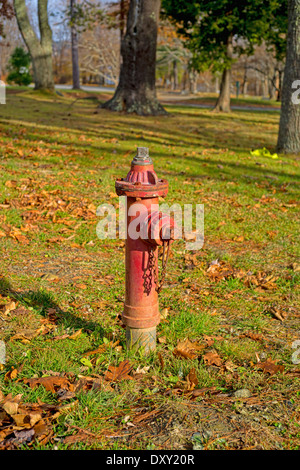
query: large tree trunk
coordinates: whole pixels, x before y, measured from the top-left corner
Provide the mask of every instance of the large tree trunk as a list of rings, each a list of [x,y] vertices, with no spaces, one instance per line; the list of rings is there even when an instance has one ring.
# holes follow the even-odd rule
[[[288,24],[287,47],[286,61],[283,81],[281,113],[277,146],[277,151],[284,153],[300,153],[300,102],[299,97],[300,79],[300,0],[288,0]]]
[[[231,112],[230,101],[231,77],[231,69],[227,64],[227,68],[223,70],[220,88],[220,93],[216,104],[214,108],[214,112]],[[232,37],[229,37],[227,43],[227,49],[226,53],[229,64],[233,55]]]
[[[220,93],[216,104],[214,108],[215,113],[216,112],[229,112],[231,111],[230,102],[230,98],[231,76],[231,69],[225,69],[222,74],[222,76],[220,88]]]
[[[74,8],[75,0],[70,0],[70,6],[71,28],[71,42],[72,64],[72,73],[73,89],[80,89],[80,75],[79,65],[78,42],[78,35],[76,27],[74,24]]]
[[[36,89],[54,90],[53,66],[52,61],[52,32],[48,22],[48,14],[47,12],[48,0],[38,0],[38,15],[40,35],[40,40],[36,35],[29,21],[25,0],[14,0],[14,7],[19,28],[25,43],[29,51],[32,60],[35,88]]]
[[[161,0],[131,0],[127,20],[127,25],[126,32],[121,45],[121,53],[122,61],[118,86],[112,99],[102,105],[102,107],[114,111],[124,111],[128,113],[136,113],[139,115],[153,115],[166,114],[165,110],[158,101],[156,96],[155,79],[156,57],[157,31]]]

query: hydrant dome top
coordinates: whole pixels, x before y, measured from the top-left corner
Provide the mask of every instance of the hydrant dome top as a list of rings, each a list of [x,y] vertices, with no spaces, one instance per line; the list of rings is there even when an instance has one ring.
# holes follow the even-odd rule
[[[151,197],[166,196],[168,189],[168,181],[161,179],[159,179],[154,170],[152,160],[149,155],[149,149],[146,147],[137,147],[137,152],[131,163],[131,168],[125,178],[120,178],[116,180],[115,185],[116,191],[118,195],[123,195],[144,198]]]
[[[153,164],[152,160],[149,155],[149,149],[146,147],[137,147],[137,153],[132,162],[132,165],[151,165]]]

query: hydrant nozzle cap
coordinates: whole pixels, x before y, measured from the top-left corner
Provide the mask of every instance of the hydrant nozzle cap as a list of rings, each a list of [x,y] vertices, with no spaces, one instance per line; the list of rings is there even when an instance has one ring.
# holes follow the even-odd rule
[[[137,153],[132,162],[132,165],[152,165],[153,163],[149,155],[149,149],[146,147],[137,147]]]

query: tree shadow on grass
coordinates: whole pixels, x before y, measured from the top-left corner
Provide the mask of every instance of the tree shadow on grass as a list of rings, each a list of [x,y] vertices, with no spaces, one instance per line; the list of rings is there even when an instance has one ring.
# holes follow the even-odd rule
[[[53,294],[42,289],[32,291],[34,290],[23,291],[14,289],[9,280],[0,276],[0,294],[3,296],[9,296],[13,301],[18,301],[20,305],[26,308],[31,307],[35,310],[35,312],[43,317],[48,317],[49,308],[55,310],[55,314],[57,317],[57,324],[62,326],[65,328],[70,328],[74,330],[78,330],[81,329],[87,333],[96,332],[98,337],[103,338],[105,334],[104,328],[96,322],[83,319],[70,312],[61,309],[60,307],[53,297]]]

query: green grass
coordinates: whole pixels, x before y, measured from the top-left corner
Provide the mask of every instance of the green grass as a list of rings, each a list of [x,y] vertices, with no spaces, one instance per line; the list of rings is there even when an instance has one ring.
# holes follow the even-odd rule
[[[76,381],[80,375],[103,377],[110,366],[116,366],[128,358],[134,369],[147,367],[147,372],[134,379],[115,384],[112,390],[80,391],[72,401],[74,408],[66,408],[53,423],[53,436],[44,444],[38,440],[28,445],[29,449],[52,448],[103,449],[190,448],[189,434],[198,426],[193,410],[215,417],[216,409],[224,410],[218,418],[223,424],[234,412],[231,394],[239,388],[249,388],[255,397],[258,410],[275,397],[280,405],[277,410],[289,430],[281,439],[259,414],[258,421],[244,415],[246,425],[257,426],[255,439],[262,448],[296,448],[297,430],[294,416],[286,412],[286,401],[293,397],[292,413],[299,411],[297,375],[288,375],[298,367],[291,362],[292,343],[299,335],[298,315],[299,255],[298,233],[299,159],[296,155],[279,155],[278,159],[251,156],[250,150],[265,147],[275,152],[279,112],[234,111],[230,114],[216,114],[204,109],[176,105],[168,106],[169,116],[148,118],[111,113],[97,108],[97,100],[75,100],[72,91],[57,97],[20,89],[18,94],[7,94],[7,106],[0,106],[0,184],[1,188],[0,241],[2,250],[0,288],[2,305],[14,300],[26,309],[26,315],[13,311],[0,320],[0,335],[7,345],[7,362],[0,373],[0,389],[4,395],[21,393],[24,403],[45,403],[61,405],[58,396],[40,387],[32,390],[22,379],[54,374],[69,374]],[[97,221],[96,208],[103,203],[119,204],[114,189],[115,179],[126,175],[137,146],[148,146],[158,175],[169,180],[168,204],[205,204],[205,240],[203,248],[194,252],[187,252],[184,240],[178,240],[173,247],[164,288],[160,296],[160,308],[168,308],[168,315],[158,325],[158,349],[147,357],[126,350],[124,329],[118,319],[124,296],[124,242],[120,240],[98,240],[96,232]],[[208,364],[201,358],[191,360],[174,357],[173,351],[178,341],[187,338],[201,342],[206,337],[216,338],[213,344],[205,348],[203,354],[214,349],[222,360],[222,367]],[[182,393],[172,393],[173,389],[183,389],[191,368],[195,370],[198,382],[197,388],[212,387],[228,396],[206,395],[193,399]],[[57,314],[55,329],[24,342],[13,339],[13,335],[35,333],[48,316],[49,308]],[[284,366],[285,373],[270,375],[255,367],[257,357],[268,358]],[[237,274],[218,279],[209,278],[208,267],[216,259]],[[145,427],[143,419],[131,427],[126,425],[139,414],[132,403],[145,412],[156,410],[162,413]],[[100,356],[83,355],[111,341],[119,341],[119,349],[108,347]],[[287,313],[284,323],[275,318],[271,308]],[[264,285],[256,281],[262,275],[274,276],[271,284]],[[251,431],[240,445],[244,449],[253,446]],[[182,427],[181,440],[170,432],[170,425]],[[226,441],[225,449],[237,448],[235,435]],[[13,367],[19,370],[16,378],[7,380],[6,375]],[[80,331],[76,339],[57,339]],[[207,445],[218,449],[217,440]],[[123,435],[120,439],[104,436]],[[16,232],[27,238],[16,238]],[[248,100],[253,106],[259,102]]]

